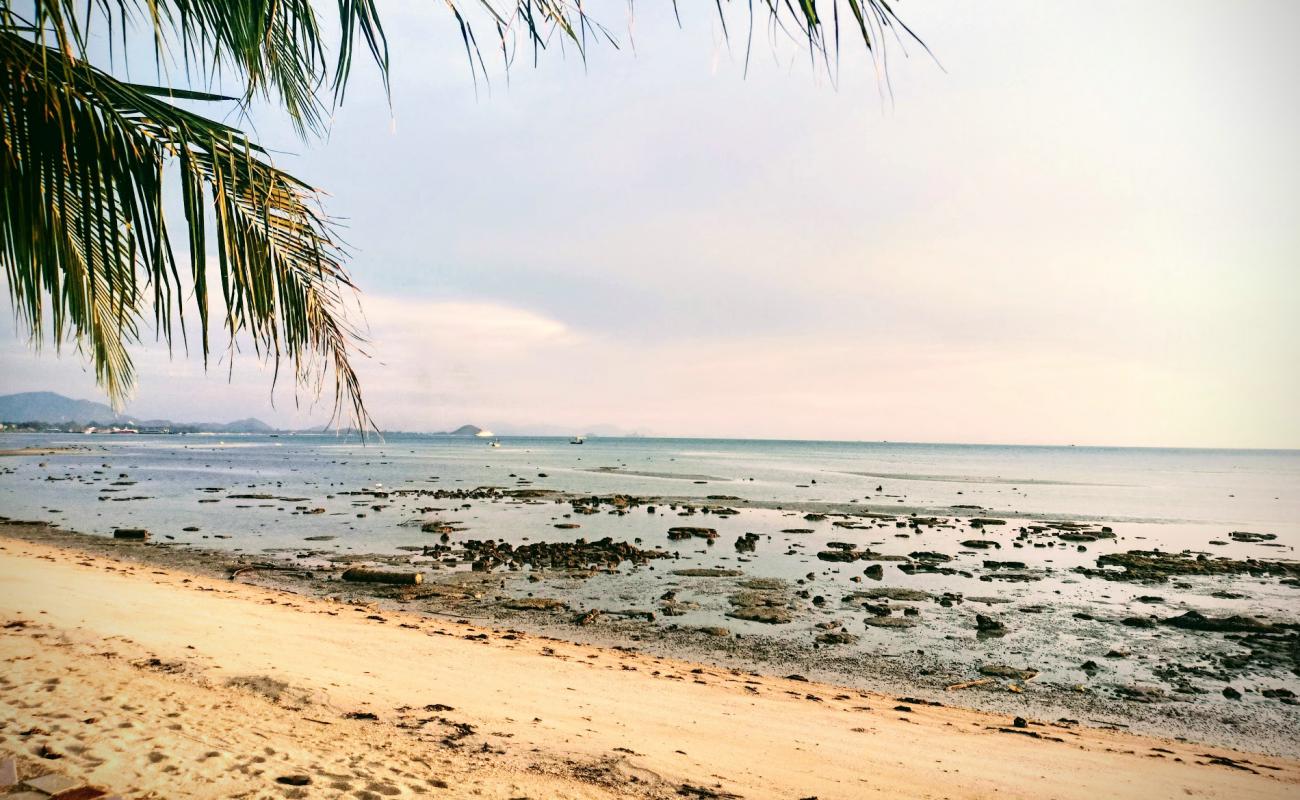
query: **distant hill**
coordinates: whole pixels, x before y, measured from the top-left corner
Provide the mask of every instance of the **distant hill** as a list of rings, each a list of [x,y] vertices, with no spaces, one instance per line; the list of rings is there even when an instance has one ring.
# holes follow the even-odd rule
[[[232,433],[275,433],[275,428],[255,418],[249,418],[226,423],[211,423],[175,422],[164,419],[145,420],[128,415],[117,414],[106,404],[74,399],[52,392],[30,392],[0,396],[0,422],[14,423],[77,424],[124,425],[201,432]]]
[[[277,429],[258,419],[252,417],[226,423],[200,423],[195,426],[206,432],[251,433],[267,433],[276,432]]]
[[[476,436],[484,430],[472,424],[467,424],[459,427],[452,431],[442,432],[437,433],[433,435],[459,436]]]
[[[0,396],[0,420],[17,422],[78,423],[100,422],[105,423],[125,422],[126,418],[115,413],[108,405],[84,400],[76,400],[51,392],[29,392]]]

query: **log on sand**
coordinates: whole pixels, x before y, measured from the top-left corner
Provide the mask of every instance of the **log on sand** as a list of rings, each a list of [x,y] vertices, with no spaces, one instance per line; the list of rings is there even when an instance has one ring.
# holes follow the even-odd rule
[[[399,572],[355,567],[349,569],[342,573],[343,580],[350,581],[409,585],[423,583],[423,573],[417,572]]]

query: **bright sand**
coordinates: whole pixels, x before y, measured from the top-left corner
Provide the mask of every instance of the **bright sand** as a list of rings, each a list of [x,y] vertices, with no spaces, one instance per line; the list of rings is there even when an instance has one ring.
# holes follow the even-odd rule
[[[25,774],[57,769],[133,797],[473,797],[496,798],[713,797],[777,798],[952,797],[1098,798],[1107,797],[1283,798],[1300,792],[1300,763],[1101,729],[1036,722],[1017,730],[1008,718],[788,679],[755,677],[741,672],[332,602],[4,538],[0,549],[0,754],[19,754]],[[310,776],[307,787],[280,785],[277,777]],[[44,746],[64,756],[50,762],[32,755]],[[350,712],[373,712],[378,721],[344,718]]]

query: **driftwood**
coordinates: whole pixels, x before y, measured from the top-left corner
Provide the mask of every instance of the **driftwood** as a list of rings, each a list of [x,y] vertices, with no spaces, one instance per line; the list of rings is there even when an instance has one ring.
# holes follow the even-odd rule
[[[278,564],[267,562],[257,562],[257,563],[235,566],[230,567],[229,579],[233,580],[245,574],[260,571],[303,572],[302,568],[297,566],[284,564]]]
[[[148,539],[150,535],[147,530],[139,528],[118,528],[114,530],[113,536],[116,539],[138,541],[144,541]]]
[[[947,687],[947,690],[958,690],[987,685],[994,682],[994,678],[984,678],[953,684]]]
[[[394,584],[420,584],[423,580],[423,573],[417,572],[399,572],[356,567],[349,569],[342,573],[342,579],[348,581]]]

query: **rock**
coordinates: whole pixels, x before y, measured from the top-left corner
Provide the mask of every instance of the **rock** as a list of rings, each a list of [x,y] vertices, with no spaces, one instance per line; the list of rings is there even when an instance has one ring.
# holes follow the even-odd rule
[[[1090,577],[1112,580],[1164,583],[1172,576],[1210,575],[1230,575],[1277,576],[1285,579],[1300,578],[1300,561],[1270,561],[1259,559],[1236,560],[1228,558],[1186,553],[1173,554],[1152,550],[1105,554],[1098,556],[1096,563],[1098,568],[1076,567],[1075,571]]]
[[[883,567],[879,564],[874,564],[863,570],[863,575],[874,580],[881,580],[883,577]]]
[[[693,538],[702,538],[710,540],[718,538],[718,534],[716,530],[712,528],[685,526],[670,527],[667,533],[668,538],[675,541],[686,540]]]
[[[686,568],[671,571],[672,575],[684,577],[738,577],[744,574],[741,570],[714,568]]]
[[[1028,727],[1028,723],[1026,719],[1018,716],[1013,719],[1012,727],[1024,729]]]
[[[1097,662],[1089,660],[1080,665],[1080,669],[1091,675],[1101,670]]]
[[[961,545],[968,548],[980,549],[1001,548],[1000,543],[992,540],[982,540],[973,539],[961,541]]]
[[[1235,531],[1229,534],[1231,539],[1238,542],[1253,543],[1276,540],[1277,538],[1276,534]]]
[[[463,545],[473,561],[475,571],[490,571],[498,566],[508,565],[514,569],[526,566],[537,568],[570,569],[614,569],[625,561],[640,565],[654,559],[670,557],[670,553],[654,550],[643,550],[625,542],[615,542],[609,536],[593,542],[580,538],[571,542],[533,542],[516,547],[506,542],[468,540]]]
[[[719,638],[724,637],[729,637],[731,634],[730,630],[724,627],[716,626],[702,626],[694,629],[703,634]]]
[[[1232,700],[1240,700],[1242,696],[1240,692],[1231,686],[1226,686],[1222,691],[1222,695],[1226,698]]]
[[[1027,568],[1026,563],[1021,561],[1008,561],[984,560],[983,565],[986,569],[997,570],[1003,569],[1018,570],[1023,570]]]
[[[1157,686],[1135,685],[1116,687],[1116,693],[1122,698],[1133,702],[1152,703],[1165,699],[1165,692]]]
[[[564,610],[568,608],[567,604],[556,598],[544,598],[526,597],[509,600],[502,604],[504,608],[512,610],[529,611],[549,611]]]
[[[928,600],[933,597],[930,593],[920,590],[901,587],[880,587],[854,592],[843,598],[843,602],[856,602],[864,600],[879,600],[883,599],[904,602],[918,602]]]
[[[900,629],[911,628],[915,627],[920,623],[913,617],[872,616],[865,620],[865,625],[873,627]]]
[[[820,560],[831,562],[852,562],[857,560],[860,556],[858,553],[850,551],[832,549],[832,550],[819,551],[815,556]]]
[[[1163,620],[1163,624],[1189,630],[1220,632],[1269,632],[1278,630],[1278,626],[1264,622],[1252,617],[1237,615],[1216,618],[1205,616],[1193,609],[1181,615]]]
[[[113,539],[136,541],[145,541],[149,539],[150,535],[148,530],[140,528],[116,528],[113,533]]]
[[[979,632],[984,633],[992,633],[1001,634],[1006,632],[1006,625],[999,619],[981,614],[976,614],[976,627]]]
[[[786,624],[793,621],[793,615],[789,609],[772,606],[738,606],[727,612],[726,616],[733,618],[770,624]]]
[[[852,634],[845,632],[828,632],[817,636],[815,640],[818,644],[827,645],[834,645],[851,644],[857,641],[858,637]]]
[[[671,601],[662,603],[659,607],[664,616],[669,617],[683,616],[689,612],[700,608],[698,603],[682,601]]]
[[[945,554],[933,551],[915,551],[909,554],[912,559],[924,562],[938,562],[940,563],[952,561],[952,557]]]
[[[1030,668],[1017,668],[1001,664],[987,664],[979,667],[979,673],[984,676],[1020,680],[1029,680],[1038,675],[1040,671]]]
[[[1127,617],[1121,620],[1121,624],[1129,627],[1140,628],[1152,628],[1156,627],[1156,622],[1153,618],[1147,617]]]

